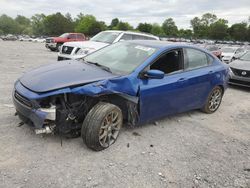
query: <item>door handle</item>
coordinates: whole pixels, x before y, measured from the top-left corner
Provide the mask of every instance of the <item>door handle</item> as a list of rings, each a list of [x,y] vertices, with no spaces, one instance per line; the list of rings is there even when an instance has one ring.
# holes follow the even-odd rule
[[[211,70],[210,72],[209,70],[209,74],[211,74],[215,72]]]
[[[185,78],[181,78],[177,81],[180,82],[182,82],[188,80]]]

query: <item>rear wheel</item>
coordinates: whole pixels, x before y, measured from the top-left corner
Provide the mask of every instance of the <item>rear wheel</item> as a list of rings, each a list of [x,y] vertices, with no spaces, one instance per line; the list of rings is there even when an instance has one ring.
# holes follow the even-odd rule
[[[108,103],[101,102],[99,103],[93,107],[87,115],[83,123],[81,133],[83,140],[87,146],[88,147],[94,150],[99,151],[107,148],[111,145],[115,143],[115,142],[118,137],[123,122],[123,118],[121,109],[115,105]]]
[[[202,109],[203,112],[208,113],[212,113],[216,111],[219,107],[221,103],[223,95],[223,91],[221,87],[217,86],[210,92],[210,93],[207,99],[206,103]]]

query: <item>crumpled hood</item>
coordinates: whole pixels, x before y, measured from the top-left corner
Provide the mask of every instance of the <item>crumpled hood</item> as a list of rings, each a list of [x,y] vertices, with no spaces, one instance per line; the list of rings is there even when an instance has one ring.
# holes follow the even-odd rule
[[[240,60],[236,60],[231,63],[230,62],[230,67],[237,69],[243,70],[250,71],[250,61],[245,61],[238,59]]]
[[[64,43],[64,46],[78,47],[81,48],[92,48],[97,50],[106,46],[110,44],[106,43],[91,41],[83,41],[81,42],[68,42]]]
[[[24,74],[20,79],[22,85],[34,92],[46,92],[67,87],[79,85],[83,85],[92,82],[117,77],[117,75],[112,74],[94,65],[87,64],[80,61],[64,61],[38,68]]]

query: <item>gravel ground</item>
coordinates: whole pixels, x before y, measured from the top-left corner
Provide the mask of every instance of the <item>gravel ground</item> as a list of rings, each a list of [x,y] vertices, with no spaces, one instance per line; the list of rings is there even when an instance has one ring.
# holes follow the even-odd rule
[[[134,128],[124,127],[116,143],[110,148],[100,152],[95,152],[87,148],[83,143],[81,138],[71,139],[62,138],[62,145],[59,137],[51,135],[41,136],[36,134],[26,125],[18,127],[20,120],[14,115],[15,111],[11,99],[11,93],[15,80],[28,70],[55,61],[57,56],[56,52],[51,52],[44,48],[44,44],[27,42],[6,42],[0,41],[0,163],[0,186],[5,188],[26,187],[30,188],[39,187],[117,187],[121,188],[150,187],[235,187],[250,187],[250,90],[231,86],[226,92],[220,109],[215,113],[210,115],[204,114],[199,111],[193,111],[169,117],[154,123]]]

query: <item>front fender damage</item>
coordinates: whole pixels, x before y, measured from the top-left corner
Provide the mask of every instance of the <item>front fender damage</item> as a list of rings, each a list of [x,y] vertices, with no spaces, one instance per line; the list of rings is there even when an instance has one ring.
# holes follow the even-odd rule
[[[35,96],[34,100],[35,99],[41,99],[45,97],[58,96],[59,100],[59,103],[56,107],[56,126],[59,132],[69,132],[73,129],[79,129],[84,119],[88,112],[94,105],[100,101],[105,101],[113,103],[121,108],[125,116],[126,123],[132,125],[136,125],[139,120],[139,102],[138,91],[139,85],[136,81],[126,78],[121,78],[116,79],[108,80],[101,81],[71,88],[65,88]],[[45,110],[44,112],[37,115],[41,118],[40,122],[45,120],[49,115]],[[46,127],[43,128],[46,129]]]

